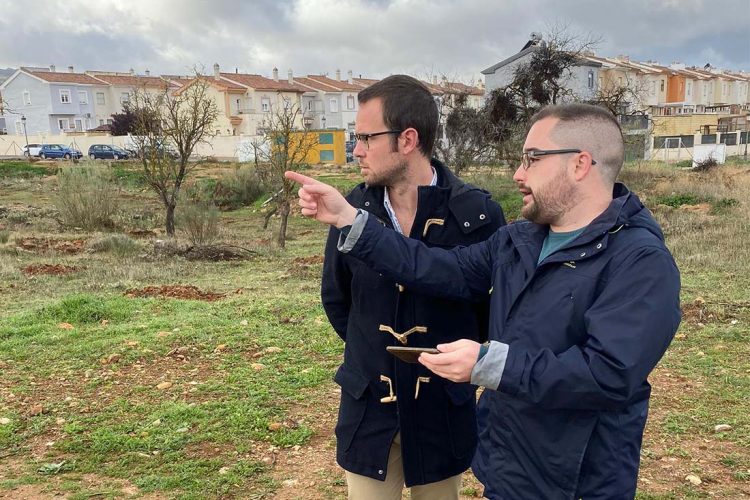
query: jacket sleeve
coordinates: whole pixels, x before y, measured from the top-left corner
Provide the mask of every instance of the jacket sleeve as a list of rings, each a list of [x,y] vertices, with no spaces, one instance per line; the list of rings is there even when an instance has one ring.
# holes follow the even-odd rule
[[[480,301],[486,299],[491,283],[493,271],[493,245],[498,236],[504,229],[500,230],[487,240],[467,247],[456,247],[450,250],[435,247],[430,248],[420,241],[408,238],[379,224],[374,217],[368,217],[361,232],[348,253],[383,275],[412,289],[428,295],[457,300],[475,300]]]
[[[499,386],[500,391],[535,404],[552,409],[603,410],[615,410],[629,404],[643,392],[644,399],[648,394],[647,377],[664,354],[680,323],[679,293],[680,289],[679,273],[672,257],[663,247],[645,247],[637,250],[624,259],[602,287],[601,293],[584,315],[587,341],[557,354],[548,349],[530,350],[517,341],[510,344]]]
[[[337,250],[337,243],[340,233],[335,227],[331,227],[326,244],[324,258],[321,291],[321,298],[323,307],[330,322],[337,334],[345,341],[349,314],[351,303],[351,285],[352,275],[345,261],[344,255]]]

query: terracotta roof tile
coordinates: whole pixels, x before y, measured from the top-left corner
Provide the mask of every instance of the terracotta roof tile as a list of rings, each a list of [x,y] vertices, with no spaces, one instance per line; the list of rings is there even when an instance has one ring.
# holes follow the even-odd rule
[[[311,90],[317,91],[332,92],[338,91],[337,89],[328,85],[318,82],[307,77],[295,77],[294,79],[295,83],[303,86]],[[362,88],[357,87],[358,91]]]
[[[308,89],[296,84],[291,84],[286,80],[282,80],[276,81],[272,79],[264,77],[260,75],[232,73],[220,73],[223,78],[257,90],[268,90],[277,91],[296,92],[303,93],[308,91]]]
[[[380,80],[375,79],[359,78],[353,78],[353,80],[354,84],[360,86],[361,88],[365,88],[370,86],[379,81]]]
[[[104,83],[88,75],[79,73],[48,72],[44,71],[32,71],[22,67],[23,71],[38,78],[51,83],[67,83],[93,85],[105,85]]]
[[[323,83],[323,84],[341,91],[358,91],[362,89],[361,86],[351,83],[351,84],[347,81],[338,81],[334,79],[329,78],[323,75],[307,75],[307,78],[316,82]]]
[[[163,88],[174,86],[169,82],[159,77],[147,76],[136,76],[130,75],[126,76],[122,75],[100,74],[92,74],[95,78],[113,85],[133,87]]]

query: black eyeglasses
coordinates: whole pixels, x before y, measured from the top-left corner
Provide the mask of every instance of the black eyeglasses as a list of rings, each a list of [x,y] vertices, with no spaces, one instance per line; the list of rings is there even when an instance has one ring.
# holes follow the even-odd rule
[[[386,131],[378,132],[374,133],[358,134],[353,134],[356,140],[363,143],[366,149],[369,149],[369,140],[374,137],[389,134],[399,134],[403,132],[402,130],[388,130]]]
[[[538,150],[534,149],[523,153],[521,159],[521,165],[525,171],[531,166],[532,161],[537,160],[544,156],[561,154],[582,153],[583,151],[579,149],[568,149],[546,150]],[[596,165],[597,162],[592,158],[592,165]]]

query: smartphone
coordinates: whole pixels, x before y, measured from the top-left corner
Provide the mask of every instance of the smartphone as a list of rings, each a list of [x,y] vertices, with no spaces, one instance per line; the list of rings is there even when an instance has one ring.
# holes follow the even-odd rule
[[[437,354],[441,352],[435,348],[434,348],[392,346],[387,346],[386,350],[403,361],[409,363],[417,363],[419,355],[422,353]]]

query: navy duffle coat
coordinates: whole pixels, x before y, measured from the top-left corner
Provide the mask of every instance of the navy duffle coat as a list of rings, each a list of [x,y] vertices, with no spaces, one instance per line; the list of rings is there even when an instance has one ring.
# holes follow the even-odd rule
[[[487,335],[488,301],[473,304],[444,298],[433,298],[375,272],[357,260],[338,252],[336,246],[340,232],[332,227],[326,247],[321,292],[323,307],[334,329],[345,342],[344,360],[333,378],[341,386],[341,402],[336,430],[338,463],[347,471],[381,480],[386,478],[389,449],[396,433],[400,431],[405,484],[409,486],[425,484],[445,479],[468,469],[476,449],[477,435],[475,408],[475,387],[469,384],[456,384],[436,376],[419,364],[409,364],[399,360],[386,351],[386,346],[431,347],[463,337],[479,340]],[[437,176],[437,185],[418,187],[418,207],[410,237],[432,247],[450,248],[482,241],[492,235],[505,221],[502,211],[487,192],[463,183],[438,161],[432,160]],[[384,226],[393,227],[383,204],[384,189],[361,184],[347,196],[352,205],[367,211]],[[404,333],[403,342],[396,338]]]

